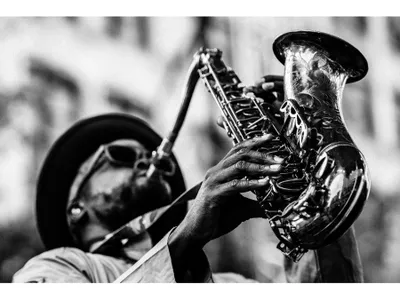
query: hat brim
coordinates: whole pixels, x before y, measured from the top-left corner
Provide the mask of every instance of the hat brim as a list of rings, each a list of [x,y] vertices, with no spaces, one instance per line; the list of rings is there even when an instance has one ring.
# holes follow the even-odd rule
[[[76,246],[69,232],[66,215],[66,207],[71,185],[82,163],[97,150],[99,146],[120,139],[135,139],[150,150],[155,150],[161,142],[161,137],[144,121],[131,115],[116,113],[111,113],[88,118],[78,122],[65,132],[54,144],[50,150],[43,164],[37,184],[36,207],[37,224],[42,241],[47,249],[62,247]],[[159,239],[173,226],[182,221],[187,209],[187,205],[178,207],[161,219],[154,234]],[[173,200],[186,190],[184,179],[175,156],[171,158],[177,163],[176,173],[168,180],[172,190]]]

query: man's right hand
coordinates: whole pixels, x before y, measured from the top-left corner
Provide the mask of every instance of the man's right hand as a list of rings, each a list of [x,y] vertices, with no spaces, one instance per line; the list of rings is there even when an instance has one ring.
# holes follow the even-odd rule
[[[209,169],[195,200],[182,223],[172,233],[169,240],[169,246],[172,257],[182,258],[187,256],[190,252],[201,250],[208,242],[233,230],[244,221],[256,217],[265,217],[264,211],[256,201],[242,197],[241,193],[265,187],[269,182],[268,176],[279,174],[283,158],[272,156],[256,151],[260,147],[267,146],[272,138],[271,134],[265,136],[247,140],[234,146],[222,160],[215,166]]]

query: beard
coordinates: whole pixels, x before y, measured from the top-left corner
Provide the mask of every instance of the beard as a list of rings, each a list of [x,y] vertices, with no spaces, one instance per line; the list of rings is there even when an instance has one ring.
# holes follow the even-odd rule
[[[143,174],[133,174],[131,180],[116,188],[109,194],[104,194],[104,197],[100,197],[96,202],[91,205],[98,219],[111,231],[115,230],[137,217],[143,214],[169,204],[171,203],[171,190],[169,185],[163,178],[149,179]]]

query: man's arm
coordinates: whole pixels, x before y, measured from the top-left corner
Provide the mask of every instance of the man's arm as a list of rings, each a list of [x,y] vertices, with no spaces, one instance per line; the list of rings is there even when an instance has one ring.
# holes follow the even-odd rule
[[[256,281],[235,273],[212,273],[205,253],[201,250],[191,256],[188,264],[185,264],[186,267],[178,271],[174,269],[172,254],[168,245],[171,235],[172,230],[154,247],[141,259],[135,265],[130,268],[115,281],[115,283],[167,283],[186,282],[209,283],[255,283]],[[178,257],[173,259],[179,259]]]
[[[168,233],[149,251],[137,262],[113,282],[118,283],[161,283],[190,282],[201,282],[205,283],[209,282],[213,282],[211,272],[207,258],[202,250],[192,254],[185,267],[178,271],[174,270],[173,264],[174,266],[173,260],[183,259],[173,255],[170,250],[169,245],[171,234],[175,229],[175,228]]]
[[[13,277],[12,283],[87,283],[91,281],[85,267],[86,263],[81,250],[73,248],[58,248],[53,250],[45,252],[29,260],[22,269],[17,272]]]
[[[207,259],[202,249],[208,242],[221,236],[233,230],[244,221],[256,217],[265,217],[265,213],[257,202],[243,197],[240,193],[264,187],[268,182],[267,176],[278,174],[280,170],[281,158],[265,154],[254,150],[269,143],[273,136],[265,135],[265,136],[247,140],[234,146],[222,160],[215,166],[208,170],[204,180],[190,209],[181,223],[137,263],[126,278],[131,282],[163,282],[202,282],[208,282],[212,280],[210,274]],[[161,277],[149,276],[155,269],[157,274],[165,274]]]
[[[284,260],[284,266],[286,278],[288,282],[314,282],[337,283],[359,283],[363,282],[363,271],[353,226],[346,233],[335,242],[320,249],[306,253],[298,263],[294,263],[286,257]]]

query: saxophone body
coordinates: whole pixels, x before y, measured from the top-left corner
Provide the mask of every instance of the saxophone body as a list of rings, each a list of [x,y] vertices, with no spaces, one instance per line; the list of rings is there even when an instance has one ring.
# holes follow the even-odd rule
[[[264,210],[273,231],[279,240],[277,248],[294,261],[298,261],[304,253],[311,249],[318,249],[334,241],[347,231],[361,212],[370,190],[370,182],[367,165],[364,157],[352,140],[346,128],[341,114],[340,105],[345,84],[359,80],[366,75],[368,68],[367,62],[359,51],[346,42],[333,36],[316,32],[300,31],[285,34],[276,39],[273,48],[276,56],[285,65],[284,80],[284,101],[279,110],[271,104],[251,94],[244,94],[240,79],[232,69],[224,64],[221,51],[217,49],[200,49],[195,55],[196,67],[200,78],[217,103],[224,119],[224,128],[234,144],[258,136],[272,133],[273,139],[269,146],[257,150],[272,155],[277,155],[285,158],[281,173],[277,176],[270,176],[269,184],[265,189],[253,191],[259,203]]]

